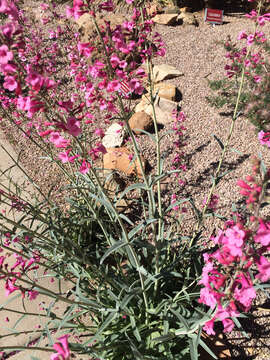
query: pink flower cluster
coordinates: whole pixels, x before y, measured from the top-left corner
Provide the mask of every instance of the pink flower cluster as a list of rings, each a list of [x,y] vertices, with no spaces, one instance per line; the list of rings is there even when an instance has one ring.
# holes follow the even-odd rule
[[[225,68],[227,77],[230,78],[237,75],[241,73],[243,65],[245,69],[245,75],[249,77],[253,78],[254,82],[258,84],[262,80],[261,76],[256,73],[256,68],[260,65],[264,65],[264,60],[260,51],[253,53],[248,53],[248,47],[254,44],[260,44],[266,42],[266,37],[264,32],[256,29],[254,33],[248,33],[245,29],[238,34],[237,40],[246,40],[246,46],[239,50],[234,47],[236,46],[231,44],[231,40],[228,40],[224,47],[228,50],[226,57],[231,60],[231,64],[226,64]],[[265,25],[265,23],[270,21],[270,12],[262,15],[258,15],[256,11],[254,9],[248,14],[245,15],[261,27]]]
[[[214,317],[206,323],[204,328],[208,334],[216,334],[213,328],[215,320],[221,320],[224,326],[224,331],[229,332],[233,329],[234,324],[231,318],[239,316],[241,310],[245,312],[250,310],[252,303],[256,296],[256,291],[254,285],[253,275],[255,275],[255,282],[259,280],[266,283],[270,278],[270,261],[263,254],[270,250],[270,223],[267,223],[260,219],[258,229],[254,232],[246,228],[240,223],[229,222],[225,230],[219,232],[217,236],[212,238],[218,249],[210,254],[204,254],[205,265],[202,274],[202,278],[199,283],[204,286],[201,290],[199,302],[204,304],[216,310]]]
[[[25,274],[35,270],[39,269],[39,264],[36,263],[40,261],[40,255],[35,251],[33,251],[32,257],[28,258],[23,257],[23,252],[21,256],[17,253],[14,253],[15,262],[12,265],[9,258],[9,254],[5,252],[5,249],[13,251],[11,250],[10,245],[14,246],[14,245],[22,240],[18,237],[13,238],[11,233],[6,233],[3,242],[3,248],[0,248],[0,253],[2,254],[0,257],[0,278],[1,280],[5,279],[5,295],[8,296],[16,291],[20,291],[22,298],[27,294],[29,300],[35,300],[39,294],[39,292],[31,288],[27,288],[22,285],[18,283]],[[27,243],[29,242],[29,238],[26,236],[23,241]]]
[[[118,105],[122,80],[126,83],[132,93],[141,95],[143,91],[142,81],[146,74],[140,66],[147,58],[158,55],[164,56],[164,45],[159,34],[155,33],[151,39],[153,21],[147,19],[142,23],[140,19],[140,10],[134,9],[131,19],[112,29],[108,21],[100,30],[103,42],[106,48],[106,55],[101,47],[101,41],[94,37],[92,43],[83,43],[78,40],[78,34],[72,34],[67,26],[64,30],[59,25],[56,30],[49,29],[49,37],[52,41],[48,44],[46,36],[41,29],[34,29],[30,36],[25,33],[25,28],[19,24],[24,23],[31,26],[12,0],[1,0],[0,12],[8,13],[11,21],[1,27],[4,42],[0,47],[0,72],[4,77],[3,88],[0,92],[0,98],[4,108],[11,110],[17,122],[25,131],[26,135],[43,137],[45,141],[54,145],[58,149],[62,149],[56,158],[63,163],[73,163],[82,174],[86,174],[92,166],[92,162],[107,151],[97,138],[88,149],[81,150],[74,138],[84,137],[88,125],[93,123],[94,119],[93,112],[99,110],[107,123],[113,117],[121,115]],[[60,81],[57,77],[57,58],[64,57],[63,50],[59,45],[58,37],[67,34],[71,35],[71,39],[65,49],[67,56],[70,61],[70,75],[74,84],[74,91],[70,99],[65,99],[65,92]],[[85,2],[81,0],[73,0],[73,7],[67,7],[67,16],[72,16],[76,19],[87,12],[95,17],[91,2]],[[102,2],[97,6],[99,10],[113,11],[114,7],[113,0]],[[41,8],[43,13],[51,11],[50,7],[42,4]],[[98,51],[98,58],[92,59],[92,53]],[[47,23],[49,23],[51,16],[47,15]],[[52,16],[57,16],[54,11]]]
[[[205,253],[204,258],[205,264],[202,273],[202,278],[199,283],[204,287],[201,289],[199,302],[208,306],[216,311],[212,319],[206,323],[204,328],[208,334],[215,334],[213,327],[215,320],[219,320],[223,323],[225,333],[233,330],[234,324],[231,318],[239,316],[241,310],[245,312],[250,310],[252,303],[256,296],[255,284],[260,281],[265,282],[270,279],[270,261],[265,255],[270,249],[270,223],[256,216],[250,216],[247,227],[243,221],[238,215],[238,222],[234,221],[229,221],[225,223],[225,228],[219,231],[218,235],[211,238],[216,246],[216,250],[211,253]],[[241,187],[240,193],[246,197],[247,205],[260,206],[260,195],[264,182],[268,181],[269,177],[267,173],[263,180],[260,175],[260,161],[254,158],[252,168],[253,172],[253,176],[248,176],[246,181],[240,180],[236,183]],[[256,174],[259,179],[261,180],[256,180]]]

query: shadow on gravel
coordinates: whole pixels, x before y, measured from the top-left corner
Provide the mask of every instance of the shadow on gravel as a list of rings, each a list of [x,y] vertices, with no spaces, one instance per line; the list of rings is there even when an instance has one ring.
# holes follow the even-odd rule
[[[243,331],[247,334],[246,338],[243,332],[240,336],[234,336],[224,337],[224,341],[230,350],[232,355],[230,359],[234,360],[238,360],[267,359],[270,357],[270,349],[268,344],[266,344],[270,342],[266,340],[268,340],[270,336],[270,315],[264,313],[262,316],[259,316],[252,314],[247,318],[238,319],[241,324]],[[269,312],[270,307],[268,302],[268,307],[264,308]]]
[[[214,176],[219,163],[220,162],[216,161],[211,163],[210,164],[195,180],[190,182],[189,186],[196,188],[196,187],[200,187],[203,183],[209,179],[211,175]],[[238,157],[237,160],[233,161],[224,161],[221,167],[221,174],[222,174],[235,170],[240,165],[247,160],[250,156],[250,154],[245,154],[243,155]]]

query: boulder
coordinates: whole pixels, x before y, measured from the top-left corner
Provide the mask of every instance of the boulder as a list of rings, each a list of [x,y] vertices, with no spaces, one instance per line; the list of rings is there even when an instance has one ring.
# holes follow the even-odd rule
[[[176,97],[177,89],[174,85],[168,83],[164,83],[160,82],[162,83],[155,84],[153,88],[153,96],[158,90],[158,96],[159,96],[168,100],[175,101],[176,101]],[[150,91],[149,86],[146,90],[149,92]],[[150,98],[150,95],[149,96]]]
[[[144,95],[142,97],[140,103],[137,104],[135,108],[135,113],[142,111],[144,111],[144,110],[147,106],[151,104],[149,97],[149,94],[146,95],[148,96]]]
[[[156,119],[157,123],[165,126],[169,124],[173,121],[172,113],[173,111],[177,111],[178,107],[178,103],[162,98],[158,96],[154,104]],[[152,105],[148,105],[145,109],[144,111],[153,118],[154,117],[153,113],[153,109]]]
[[[102,143],[105,148],[110,148],[119,147],[122,145],[124,138],[125,132],[123,127],[117,123],[114,123],[106,130],[105,135],[102,140]]]
[[[160,65],[155,65],[153,68],[153,73],[154,79],[153,79],[155,83],[162,81],[166,79],[174,78],[175,77],[184,75],[184,74],[174,67],[166,64],[162,64]]]
[[[179,7],[177,6],[166,6],[163,10],[165,14],[180,14],[181,11]]]
[[[132,157],[135,156],[132,152],[125,147],[119,148],[107,148],[107,153],[103,157],[103,168],[106,169],[117,170],[126,174],[127,175],[137,175],[138,177],[142,177],[142,173],[138,159],[132,160]],[[146,163],[142,156],[142,161],[143,167],[145,170],[145,165]]]
[[[184,25],[191,25],[198,26],[198,22],[195,16],[191,13],[185,12],[181,12],[176,20],[182,23]]]
[[[130,127],[135,134],[138,135],[142,134],[142,130],[148,131],[151,126],[153,122],[151,116],[146,113],[143,111],[139,111],[132,115],[133,116],[129,119],[129,123]]]
[[[93,39],[93,36],[96,36],[96,31],[95,26],[93,22],[92,17],[89,13],[85,13],[80,17],[76,21],[80,35],[80,41],[84,43],[89,42]],[[105,28],[105,21],[103,20],[109,21],[112,29],[114,29],[117,25],[121,25],[126,19],[125,17],[119,14],[116,14],[110,13],[110,15],[106,17],[107,16],[97,15],[96,17],[96,21],[100,29],[103,25]]]
[[[174,14],[159,14],[152,18],[153,21],[158,24],[165,25],[173,25],[177,23],[177,21],[178,13]]]

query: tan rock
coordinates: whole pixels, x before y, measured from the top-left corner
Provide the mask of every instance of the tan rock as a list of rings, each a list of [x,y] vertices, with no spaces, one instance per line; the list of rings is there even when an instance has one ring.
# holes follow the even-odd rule
[[[149,94],[145,95],[143,95],[141,99],[140,103],[137,104],[135,108],[135,113],[142,111],[144,111],[144,110],[147,106],[151,104],[149,96]]]
[[[153,94],[155,94],[158,90],[158,96],[159,96],[168,100],[175,101],[176,101],[176,93],[177,89],[174,85],[167,83],[157,83],[159,84],[155,84],[153,88]],[[149,86],[146,90],[149,92],[150,90]],[[149,96],[150,98],[150,95]]]
[[[151,116],[146,113],[143,111],[139,111],[132,115],[133,116],[129,119],[129,123],[130,127],[136,135],[138,135],[142,134],[142,133],[141,129],[142,130],[148,131],[151,126],[153,122]]]
[[[96,35],[96,29],[92,19],[92,17],[89,13],[85,13],[78,19],[76,21],[80,34],[80,38],[81,42],[90,42],[94,35],[95,37]],[[104,20],[109,21],[112,29],[116,27],[118,25],[120,25],[127,19],[123,16],[118,14],[114,14],[110,13],[111,14],[107,17],[106,17],[99,15],[96,16],[96,21],[99,28],[106,25]]]
[[[139,176],[140,178],[142,175],[142,173],[138,159],[132,160],[131,159],[133,155],[127,148],[123,147],[119,148],[108,148],[106,154],[104,154],[103,161],[103,165],[104,169],[106,169],[117,170],[126,174],[126,175],[130,175],[134,174]],[[143,165],[143,171],[145,168],[145,160],[141,156]]]
[[[123,127],[117,123],[114,123],[106,130],[105,135],[102,140],[102,144],[106,147],[104,148],[117,147],[118,147],[122,145],[124,138],[125,133]]]
[[[163,10],[165,14],[179,14],[180,12],[180,8],[177,6],[166,6]]]
[[[165,25],[173,25],[177,23],[177,21],[178,13],[174,14],[159,14],[157,15],[152,19],[155,23]]]
[[[159,82],[163,80],[172,78],[183,75],[184,74],[174,67],[166,64],[163,64],[159,65],[155,65],[153,68],[154,83],[155,82]]]
[[[191,25],[198,26],[198,22],[195,16],[191,13],[185,12],[181,12],[176,20],[179,21],[184,25]]]
[[[157,97],[157,98],[154,105],[155,110],[156,120],[158,124],[166,125],[170,124],[173,120],[172,114],[173,110],[177,111],[178,105],[178,103],[159,97]],[[151,116],[152,117],[154,117],[152,104],[150,105],[145,108],[145,112]]]

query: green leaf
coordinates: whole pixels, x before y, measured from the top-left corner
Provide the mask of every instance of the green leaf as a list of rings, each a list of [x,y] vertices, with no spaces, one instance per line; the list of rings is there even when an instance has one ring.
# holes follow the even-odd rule
[[[217,360],[218,359],[217,357],[212,351],[201,338],[199,341],[199,346],[200,344],[203,348],[212,358]]]
[[[143,227],[145,227],[150,224],[159,220],[157,219],[153,218],[155,219],[149,219],[145,221],[144,221],[139,224],[133,229],[128,233],[128,238],[131,240],[135,234],[139,232]]]
[[[111,323],[118,314],[117,312],[111,312],[102,324],[96,333],[96,335],[88,340],[81,345],[84,346],[85,346],[98,340],[98,338]]]
[[[148,190],[148,186],[147,188],[146,184],[142,183],[135,183],[137,184],[133,184],[129,186],[122,192],[118,198],[118,201],[122,199],[127,193],[133,190],[139,189]]]
[[[186,319],[179,313],[180,312],[172,309],[170,309],[170,313],[171,311],[178,319],[183,325],[187,334],[188,331],[190,331],[189,326]],[[175,331],[175,335],[179,335],[180,334],[179,331]]]
[[[196,345],[197,339],[197,335],[195,334],[190,334],[188,335],[189,339],[190,354],[191,360],[198,360],[198,350]]]
[[[234,152],[242,156],[243,156],[243,153],[240,151],[234,148],[230,147],[229,149]]]
[[[175,335],[171,333],[168,333],[170,334],[160,336],[152,339],[151,341],[154,342],[159,342],[161,343],[171,341],[174,337],[175,339]]]
[[[120,249],[125,246],[129,245],[129,244],[121,240],[121,241],[116,242],[115,244],[108,249],[102,257],[100,261],[100,264],[102,264],[106,258],[112,254],[114,252]]]
[[[27,314],[23,314],[15,323],[13,326],[13,329],[15,329],[20,322],[25,318]]]

